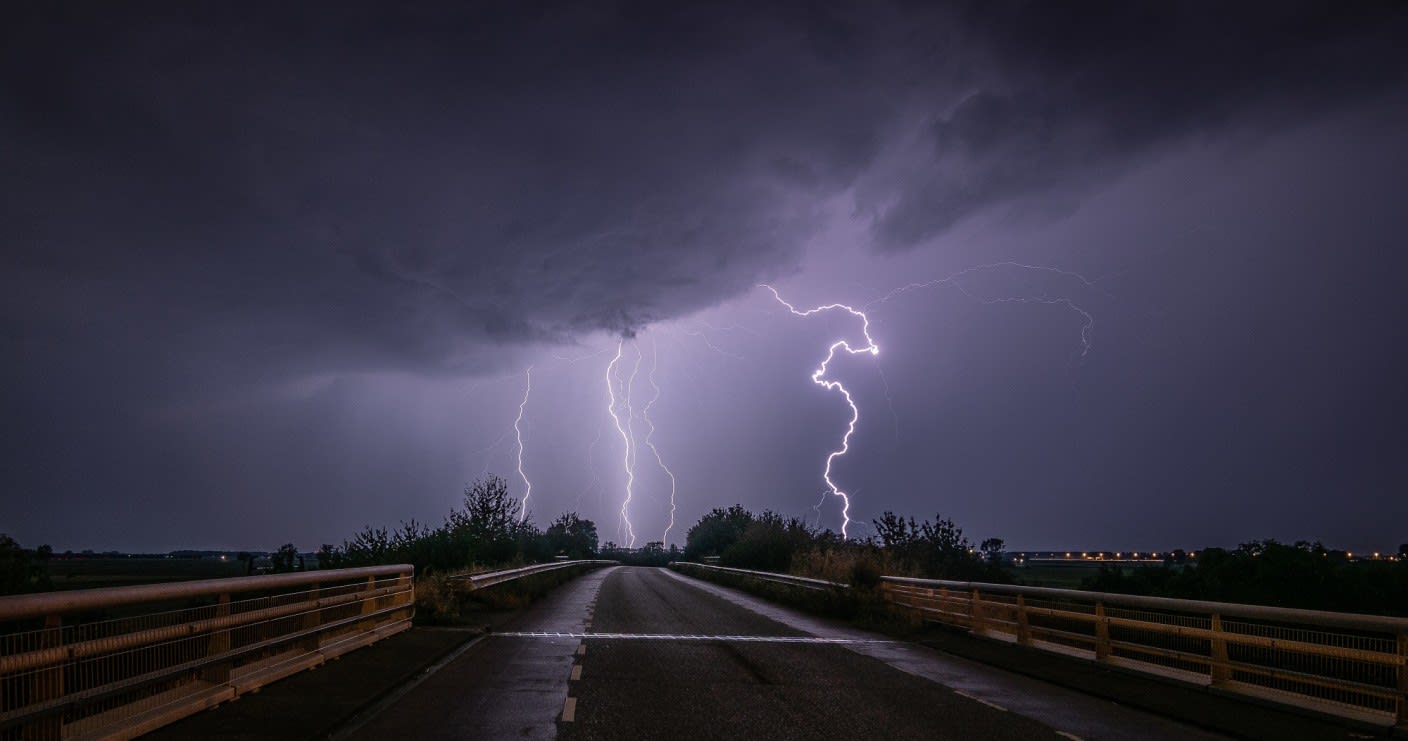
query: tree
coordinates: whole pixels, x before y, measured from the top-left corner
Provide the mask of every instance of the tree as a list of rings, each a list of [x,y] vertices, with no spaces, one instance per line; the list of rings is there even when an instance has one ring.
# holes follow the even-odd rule
[[[981,542],[980,548],[986,560],[993,563],[1001,563],[1003,553],[1005,546],[1005,541],[1000,538],[988,538]]]
[[[598,551],[598,533],[593,521],[581,518],[576,512],[569,512],[560,516],[546,529],[545,536],[548,546],[553,555],[565,555],[572,559],[581,559],[593,557]]]
[[[485,479],[476,481],[464,489],[463,511],[452,511],[446,523],[446,531],[456,545],[465,549],[465,560],[470,563],[499,563],[509,561],[516,551],[518,501],[509,494],[507,483],[502,477],[490,475]]]
[[[786,519],[774,512],[765,511],[749,522],[737,540],[723,551],[721,562],[728,566],[778,572],[785,572],[789,570],[794,555],[811,547],[815,535],[800,518]]]
[[[1408,559],[1408,543],[1404,543],[1399,546],[1399,554],[1400,558]]]
[[[294,566],[298,559],[298,552],[296,547],[290,543],[286,543],[278,548],[271,556],[272,570],[276,573],[286,573],[294,570]]]
[[[929,578],[946,579],[966,579],[1003,582],[1011,580],[998,565],[985,563],[972,552],[972,546],[952,520],[936,515],[934,521],[917,522],[911,517],[906,520],[886,511],[874,524],[882,545],[890,557],[903,567]],[[1002,544],[999,539],[990,539],[993,543]]]
[[[753,515],[738,503],[726,509],[716,508],[700,519],[687,533],[685,555],[687,559],[696,560],[705,556],[720,556],[741,537],[746,528],[753,520]]]

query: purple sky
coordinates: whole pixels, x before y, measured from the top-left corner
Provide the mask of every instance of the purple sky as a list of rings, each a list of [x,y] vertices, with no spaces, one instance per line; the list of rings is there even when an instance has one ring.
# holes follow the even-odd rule
[[[521,426],[536,522],[574,508],[597,522],[604,539],[622,541],[623,445],[607,413],[605,372],[623,334],[626,369],[642,358],[633,396],[638,459],[631,516],[639,545],[664,535],[669,483],[644,444],[649,368],[657,366],[653,441],[678,480],[675,541],[708,509],[738,502],[841,527],[839,498],[823,496],[822,467],[850,417],[842,398],[808,379],[835,339],[863,344],[856,321],[839,312],[798,319],[756,285],[767,281],[801,309],[837,301],[866,306],[879,356],[838,356],[829,375],[852,391],[861,421],[832,478],[852,495],[853,535],[883,511],[954,518],[973,537],[1003,536],[1012,548],[1190,549],[1270,537],[1372,551],[1408,541],[1408,307],[1404,299],[1408,221],[1408,15],[1401,3],[1129,4],[1004,3],[702,6],[691,11],[648,2],[423,6],[352,2],[334,12],[258,3],[192,9],[187,3],[29,3],[0,29],[0,431],[0,529],[26,545],[106,549],[313,547],[411,517],[437,525],[470,480],[495,472],[521,494],[514,428],[529,365],[534,383]],[[896,287],[961,276],[891,296]]]

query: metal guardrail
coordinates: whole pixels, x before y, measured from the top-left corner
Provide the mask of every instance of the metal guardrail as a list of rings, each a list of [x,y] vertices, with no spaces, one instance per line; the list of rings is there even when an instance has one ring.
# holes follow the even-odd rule
[[[0,597],[0,739],[132,738],[408,628],[414,612],[413,566],[397,565]]]
[[[595,567],[610,565],[619,565],[619,561],[609,560],[571,560],[545,563],[492,572],[451,576],[449,581],[461,583],[466,590],[476,590],[525,577],[566,568]]]
[[[976,634],[1077,657],[1108,665],[1383,726],[1408,726],[1408,619],[1294,609],[1006,585],[888,577],[882,577],[883,596],[890,606],[917,618],[966,628]]]
[[[770,572],[756,571],[687,562],[673,562],[668,565],[677,570],[695,569],[712,572],[727,573],[794,587],[818,591],[845,590],[851,588],[847,584],[825,580],[781,574]]]

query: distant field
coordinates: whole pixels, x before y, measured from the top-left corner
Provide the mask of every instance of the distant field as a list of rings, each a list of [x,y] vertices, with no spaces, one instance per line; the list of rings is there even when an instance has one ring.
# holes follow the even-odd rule
[[[1058,588],[1079,589],[1082,580],[1096,575],[1103,564],[1099,562],[1077,561],[1066,564],[1041,564],[1009,569],[1009,573],[1019,582],[1031,586]]]
[[[101,558],[97,559],[50,560],[48,567],[54,588],[63,590],[156,583],[241,576],[245,574],[246,564],[236,560],[223,561],[211,559],[174,559]]]

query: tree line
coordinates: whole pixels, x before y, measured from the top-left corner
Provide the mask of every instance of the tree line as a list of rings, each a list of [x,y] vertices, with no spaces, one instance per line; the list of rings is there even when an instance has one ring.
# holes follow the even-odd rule
[[[1102,567],[1097,575],[1084,580],[1081,589],[1096,591],[1356,613],[1408,616],[1408,543],[1400,546],[1399,561],[1353,559],[1344,551],[1328,549],[1320,542],[1301,541],[1288,545],[1272,539],[1243,543],[1234,549],[1206,548],[1199,552],[1195,563],[1178,564],[1174,558],[1159,566],[1147,566],[1129,570],[1117,567]]]
[[[501,477],[491,475],[465,487],[462,505],[449,513],[441,525],[433,528],[411,519],[394,529],[366,527],[339,545],[324,544],[317,553],[319,568],[326,569],[397,563],[413,563],[418,573],[455,571],[477,566],[494,566],[542,562],[561,556],[571,559],[594,558],[598,551],[598,537],[595,524],[573,512],[562,514],[544,529],[540,529],[529,516],[520,517],[520,503],[509,494],[507,482]],[[275,571],[286,569],[287,561],[275,564]],[[293,549],[287,545],[279,552]]]
[[[932,521],[904,518],[886,510],[880,518],[872,521],[877,534],[866,538],[844,539],[834,531],[812,527],[799,517],[785,517],[767,509],[758,515],[737,504],[724,508],[715,508],[688,530],[683,557],[694,561],[717,558],[721,566],[796,574],[865,586],[877,585],[880,574],[1007,583],[1012,579],[1000,566],[1001,539],[989,538],[976,547],[952,520],[937,514]]]

